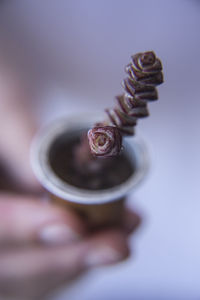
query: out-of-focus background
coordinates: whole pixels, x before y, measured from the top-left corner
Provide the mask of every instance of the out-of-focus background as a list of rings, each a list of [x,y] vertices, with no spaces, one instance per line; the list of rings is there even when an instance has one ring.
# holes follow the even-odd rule
[[[122,91],[120,84],[125,75],[123,68],[130,60],[131,54],[142,51],[154,50],[163,63],[165,82],[159,89],[160,101],[149,105],[151,117],[139,122],[139,134],[145,139],[151,157],[151,170],[145,183],[129,197],[129,205],[137,208],[143,216],[143,225],[130,241],[132,252],[131,258],[119,265],[94,271],[85,276],[82,280],[56,295],[51,300],[91,300],[117,300],[184,299],[191,300],[200,299],[200,194],[199,183],[200,163],[199,159],[200,147],[199,131],[200,93],[200,1],[196,0],[116,0],[87,0],[83,1],[63,0],[19,0],[15,1],[2,1],[0,16],[1,47],[6,49],[5,54],[13,65],[20,69],[35,91],[35,111],[41,124],[48,122],[57,117],[78,112],[102,110],[106,107],[112,106],[114,96]]]

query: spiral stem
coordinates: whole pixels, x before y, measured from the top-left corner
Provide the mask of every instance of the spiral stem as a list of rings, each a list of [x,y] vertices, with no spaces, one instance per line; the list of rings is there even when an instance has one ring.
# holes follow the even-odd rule
[[[128,75],[128,77],[124,79],[122,84],[125,91],[125,93],[116,97],[117,103],[116,107],[113,109],[105,109],[109,119],[109,125],[116,126],[120,130],[123,135],[134,135],[134,127],[137,123],[137,119],[149,116],[147,105],[148,101],[158,100],[158,95],[156,86],[163,82],[162,65],[159,59],[155,56],[154,52],[150,51],[152,52],[139,53],[132,56],[132,62],[126,66],[125,70]]]
[[[117,103],[115,107],[110,109],[105,109],[108,119],[98,125],[96,124],[94,128],[90,130],[89,138],[89,142],[91,150],[94,149],[93,145],[95,145],[96,152],[98,153],[97,144],[98,144],[94,137],[100,126],[101,130],[101,134],[105,134],[103,128],[105,128],[105,132],[114,127],[120,133],[113,136],[116,139],[122,135],[134,135],[134,126],[136,125],[139,118],[147,117],[149,114],[147,105],[148,101],[153,101],[158,99],[158,95],[156,86],[163,82],[162,65],[160,60],[158,59],[153,51],[149,51],[142,53],[138,53],[132,56],[132,61],[126,66],[125,71],[127,73],[128,77],[124,79],[122,85],[124,89],[124,94],[116,96]],[[120,145],[118,141],[110,139],[111,146],[110,155],[114,155],[119,154],[120,150],[116,145]],[[117,151],[112,151],[112,147],[116,147]],[[101,150],[101,156],[104,155]],[[106,139],[104,143],[108,143]],[[106,152],[104,156],[108,156]]]

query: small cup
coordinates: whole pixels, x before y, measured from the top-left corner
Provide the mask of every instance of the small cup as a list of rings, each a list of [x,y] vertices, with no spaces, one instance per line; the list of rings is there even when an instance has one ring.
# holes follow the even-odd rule
[[[71,139],[74,137],[80,136],[82,132],[87,130],[92,127],[94,123],[100,122],[103,119],[101,115],[91,114],[80,115],[76,115],[62,119],[56,121],[49,126],[39,132],[39,134],[34,139],[31,151],[31,161],[34,172],[36,176],[44,188],[49,192],[50,198],[52,201],[69,209],[73,209],[79,214],[86,219],[89,224],[93,227],[117,223],[120,221],[123,211],[124,201],[128,193],[136,187],[142,181],[146,174],[148,169],[148,158],[146,148],[143,142],[134,137],[125,139],[124,143],[124,150],[128,159],[133,166],[134,164],[134,172],[125,181],[118,185],[113,187],[99,190],[90,190],[76,187],[66,182],[57,175],[50,164],[50,155],[52,148],[55,146],[59,139]]]

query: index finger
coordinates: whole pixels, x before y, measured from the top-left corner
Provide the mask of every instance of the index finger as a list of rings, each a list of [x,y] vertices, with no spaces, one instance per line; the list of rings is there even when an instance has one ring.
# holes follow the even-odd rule
[[[58,244],[67,243],[76,240],[82,236],[86,232],[85,224],[72,212],[68,210],[63,210],[63,209],[48,203],[41,202],[39,198],[28,196],[20,196],[5,194],[0,195],[0,244],[18,243],[17,244],[23,243],[38,242],[50,244]]]

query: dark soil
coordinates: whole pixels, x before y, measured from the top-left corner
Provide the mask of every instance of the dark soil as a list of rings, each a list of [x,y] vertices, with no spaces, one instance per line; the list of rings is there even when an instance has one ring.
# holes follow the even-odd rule
[[[97,167],[93,167],[89,168],[85,167],[77,168],[77,159],[75,156],[75,150],[77,146],[80,142],[80,132],[78,137],[73,135],[73,133],[71,137],[67,136],[68,137],[63,136],[57,139],[52,145],[51,149],[49,153],[49,162],[51,167],[58,177],[69,184],[83,189],[95,190],[99,190],[111,188],[122,183],[128,179],[133,173],[135,168],[132,162],[130,162],[128,158],[125,150],[123,150],[121,155],[113,158],[98,158],[92,159],[92,164]]]

